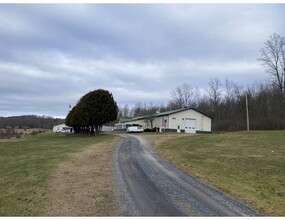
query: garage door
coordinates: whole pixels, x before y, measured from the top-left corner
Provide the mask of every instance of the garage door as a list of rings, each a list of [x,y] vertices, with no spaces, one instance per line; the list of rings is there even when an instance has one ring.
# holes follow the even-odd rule
[[[196,132],[196,120],[194,119],[187,119],[186,117],[185,122],[185,133],[191,133],[195,134]]]

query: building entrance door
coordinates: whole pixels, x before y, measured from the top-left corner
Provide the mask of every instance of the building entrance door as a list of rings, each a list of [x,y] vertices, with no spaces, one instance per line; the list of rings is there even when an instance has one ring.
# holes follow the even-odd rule
[[[187,119],[186,117],[185,122],[185,133],[191,133],[195,134],[196,132],[196,120],[194,119]]]

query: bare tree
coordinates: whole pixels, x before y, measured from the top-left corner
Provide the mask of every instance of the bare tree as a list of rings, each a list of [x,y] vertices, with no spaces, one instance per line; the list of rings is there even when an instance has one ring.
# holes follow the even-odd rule
[[[274,83],[278,88],[283,96],[285,96],[285,38],[275,33],[270,37],[270,39],[265,42],[265,47],[261,49],[261,56],[258,60],[266,67],[266,71],[271,75],[273,76],[274,82],[273,80]]]
[[[200,100],[201,98],[201,92],[199,88],[197,86],[193,91],[193,96],[191,104],[191,107],[197,108]]]
[[[233,81],[231,81],[227,79],[225,81],[225,99],[227,103],[228,103],[234,99],[234,94]]]
[[[214,121],[217,126],[217,128],[216,128],[217,130],[220,125],[220,120],[221,122],[220,114],[219,105],[221,102],[222,89],[221,88],[222,84],[219,78],[217,77],[213,77],[215,78],[211,78],[208,84],[209,84],[209,87],[207,91],[210,97],[211,107],[214,117]]]
[[[153,124],[155,117],[154,115],[148,115],[150,116],[146,116],[148,117],[144,120],[149,128],[152,129],[153,129]]]
[[[231,80],[226,79],[225,82],[224,86],[225,88],[225,93],[224,98],[225,96],[225,101],[228,103],[236,100],[240,97],[242,89],[242,86],[238,84]]]
[[[211,78],[208,84],[209,85],[209,89],[207,91],[214,106],[215,107],[217,107],[221,100],[222,90],[222,84],[219,78],[217,77],[213,77],[215,78]]]
[[[122,113],[123,117],[126,117],[124,118],[129,117],[129,106],[126,104],[123,109]]]
[[[174,103],[179,107],[177,108],[182,108],[183,104],[183,98],[182,89],[179,87],[175,88],[177,89],[171,91],[171,97],[175,100],[171,103],[175,104]]]
[[[175,89],[171,91],[171,96],[174,100],[174,103],[180,108],[189,107],[190,104],[192,104],[191,101],[191,99],[193,95],[193,89],[190,83],[185,83],[180,86],[179,86]]]
[[[143,116],[142,115],[143,108],[141,103],[137,103],[133,108],[134,109],[130,112],[134,112],[132,113],[133,115],[133,117]]]

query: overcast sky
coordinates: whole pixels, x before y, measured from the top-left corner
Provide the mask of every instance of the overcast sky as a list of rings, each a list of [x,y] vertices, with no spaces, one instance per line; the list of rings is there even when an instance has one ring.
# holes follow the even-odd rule
[[[113,95],[119,106],[133,105],[139,102],[167,103],[170,99],[170,91],[185,82],[191,83],[193,87],[207,88],[210,79],[217,76],[222,80],[229,79],[245,85],[253,82],[267,79],[267,75],[257,59],[264,44],[274,32],[285,37],[285,4],[156,4],[47,4],[30,4],[18,5],[0,4],[0,116],[32,114],[47,115],[57,117],[65,117],[67,113],[69,104],[74,106],[81,96],[90,91],[101,88],[109,90]]]

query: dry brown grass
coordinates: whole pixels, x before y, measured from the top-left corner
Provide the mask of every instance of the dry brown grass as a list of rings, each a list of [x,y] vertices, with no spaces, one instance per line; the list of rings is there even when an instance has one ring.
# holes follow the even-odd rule
[[[8,128],[0,128],[0,141],[4,142],[10,139],[17,139],[22,138],[28,136],[34,136],[40,133],[48,132],[52,132],[51,131],[50,129],[36,128],[14,128],[16,129]]]
[[[51,216],[121,216],[124,210],[119,203],[119,190],[117,189],[114,159],[114,152],[116,145],[119,140],[119,137],[115,137],[112,141],[96,144],[85,150],[72,156],[70,159],[60,164],[56,172],[53,174],[49,184],[48,195],[50,204],[47,204],[46,215]]]

